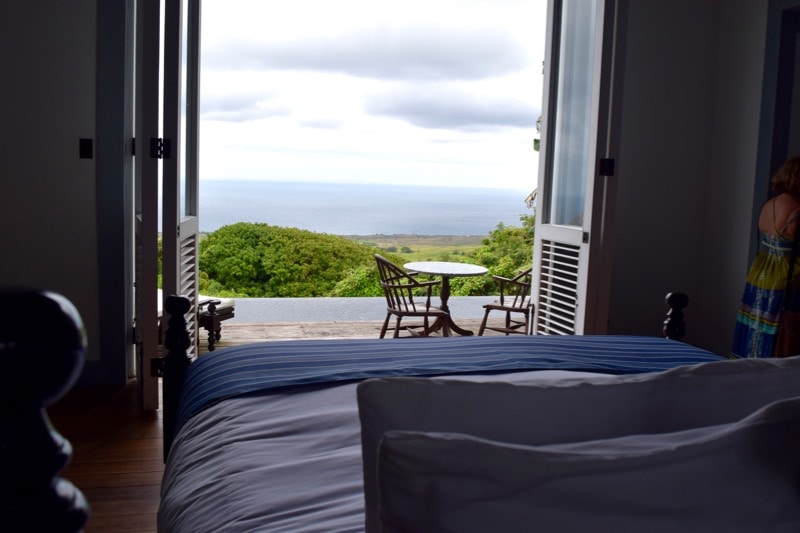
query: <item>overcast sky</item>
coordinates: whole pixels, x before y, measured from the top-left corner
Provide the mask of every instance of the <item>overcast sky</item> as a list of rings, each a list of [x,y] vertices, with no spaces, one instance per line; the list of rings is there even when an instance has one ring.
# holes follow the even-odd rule
[[[201,178],[398,183],[531,189],[535,184],[538,158],[532,147],[536,119],[540,116],[547,0],[293,0],[273,3],[262,0],[203,0],[201,95]]]

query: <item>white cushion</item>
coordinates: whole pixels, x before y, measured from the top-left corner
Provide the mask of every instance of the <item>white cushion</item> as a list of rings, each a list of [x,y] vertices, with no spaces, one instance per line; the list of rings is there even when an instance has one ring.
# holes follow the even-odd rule
[[[202,302],[206,300],[214,299],[220,302],[216,308],[219,312],[224,309],[235,307],[235,299],[229,298],[223,298],[214,296],[210,296],[198,295],[198,302]],[[207,306],[202,309],[207,311]]]
[[[229,298],[224,298],[212,296],[198,295],[198,302],[210,299],[215,299],[220,301],[220,304],[216,307],[219,312],[223,309],[235,307],[235,299]],[[163,289],[157,289],[157,312],[159,317],[161,317],[163,313]]]
[[[554,382],[531,381],[526,383],[476,383],[444,379],[404,378],[373,379],[360,383],[357,390],[362,434],[366,529],[371,532],[378,531],[377,514],[376,472],[378,444],[385,432],[393,430],[461,433],[503,442],[533,445],[573,442],[650,433],[663,433],[735,421],[776,400],[800,395],[800,357],[782,359],[756,359],[721,361],[677,368],[660,373],[573,379]]]
[[[459,434],[408,432],[388,432],[382,441],[379,454],[379,513],[382,532],[419,531],[455,532],[516,531],[712,532],[796,532],[800,523],[800,452],[800,397],[775,403],[738,422],[663,434],[631,436],[578,443],[537,446],[512,445]]]

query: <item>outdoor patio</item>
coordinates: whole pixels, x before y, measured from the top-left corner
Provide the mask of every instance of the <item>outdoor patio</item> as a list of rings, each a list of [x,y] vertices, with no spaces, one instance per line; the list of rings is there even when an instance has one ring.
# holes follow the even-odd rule
[[[216,345],[216,349],[255,342],[307,339],[360,338],[378,338],[385,314],[385,300],[381,298],[273,298],[269,299],[237,299],[235,317],[222,323],[222,336]],[[483,305],[493,301],[497,297],[451,297],[450,306],[454,319],[462,326],[477,333],[483,316]],[[201,354],[207,352],[206,330],[200,330]],[[498,324],[502,322],[502,315],[494,313],[490,319],[490,323]],[[486,334],[498,335],[498,333],[487,329]]]

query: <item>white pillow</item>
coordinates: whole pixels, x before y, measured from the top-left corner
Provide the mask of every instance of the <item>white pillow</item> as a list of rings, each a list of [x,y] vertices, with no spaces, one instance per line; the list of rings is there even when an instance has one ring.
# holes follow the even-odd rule
[[[533,380],[526,383],[476,383],[443,379],[409,378],[372,379],[362,382],[357,389],[361,424],[365,498],[365,524],[368,532],[378,531],[376,508],[376,473],[378,444],[384,433],[391,430],[429,431],[462,433],[502,442],[536,445],[609,438],[635,434],[662,433],[735,421],[776,400],[800,395],[800,356],[783,359],[754,359],[721,361],[677,368],[659,373],[575,379],[552,382]]]
[[[634,532],[797,532],[800,524],[800,430],[800,397],[775,403],[738,422],[663,434],[633,436],[576,443],[540,446],[515,445],[455,434],[408,432],[387,432],[380,446],[378,471],[381,532],[435,531],[439,532],[540,531],[577,532],[593,531]]]

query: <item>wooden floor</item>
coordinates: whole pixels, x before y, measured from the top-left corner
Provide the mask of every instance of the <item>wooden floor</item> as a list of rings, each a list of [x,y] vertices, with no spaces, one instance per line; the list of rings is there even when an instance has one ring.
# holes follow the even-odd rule
[[[86,528],[87,532],[111,532],[156,531],[155,514],[158,508],[160,484],[163,471],[161,412],[140,412],[136,383],[132,381],[128,386],[119,388],[109,387],[76,387],[61,400],[46,410],[57,431],[70,441],[73,447],[73,459],[62,474],[82,491],[91,506],[91,516]]]
[[[47,410],[54,427],[73,444],[73,459],[62,474],[82,491],[89,501],[92,512],[86,528],[87,532],[155,532],[161,478],[163,473],[161,412],[140,412],[137,386],[133,381],[124,387],[77,387]],[[222,336],[218,348],[258,341],[281,341],[316,338],[378,338],[381,322],[316,322],[310,323],[260,324],[223,323]],[[480,322],[476,320],[465,320],[460,325],[476,331]],[[205,339],[201,352],[205,351]]]

